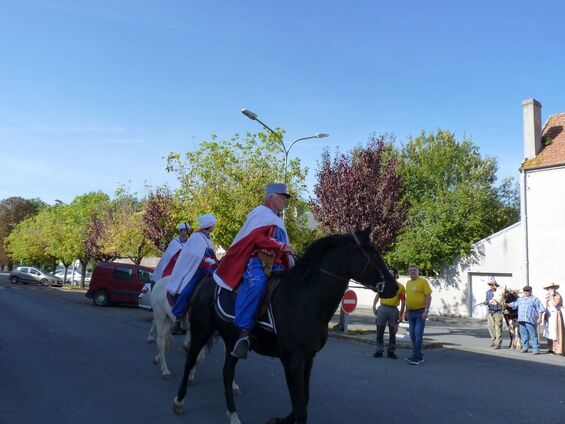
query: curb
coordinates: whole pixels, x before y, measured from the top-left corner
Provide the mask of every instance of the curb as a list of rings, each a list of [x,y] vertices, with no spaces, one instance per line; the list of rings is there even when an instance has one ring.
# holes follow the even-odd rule
[[[343,340],[355,343],[373,345],[377,344],[375,338],[367,338],[363,336],[346,334],[330,330],[328,332],[328,336],[336,339]],[[423,349],[436,349],[443,348],[444,346],[443,342],[428,339],[424,338],[422,346]],[[401,341],[397,341],[396,347],[402,349],[412,349],[412,344]]]

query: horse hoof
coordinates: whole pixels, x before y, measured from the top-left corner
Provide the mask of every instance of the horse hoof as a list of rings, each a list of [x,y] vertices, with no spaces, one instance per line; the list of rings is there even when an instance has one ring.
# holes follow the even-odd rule
[[[190,345],[183,344],[183,347],[186,353],[188,353],[190,348]]]
[[[189,386],[193,386],[195,383],[195,378],[189,378],[187,382],[188,387]]]
[[[242,393],[241,389],[239,387],[237,388],[233,388],[232,391],[234,396],[240,396]]]
[[[171,372],[167,372],[162,374],[162,378],[166,380],[170,380],[172,379],[172,375]]]
[[[230,424],[242,424],[236,412],[235,411],[231,413],[228,411],[227,410],[227,415],[230,421]]]
[[[160,363],[160,359],[159,356],[155,356],[153,359],[153,363],[154,365],[158,365]]]
[[[173,410],[174,414],[179,415],[180,415],[183,413],[184,409],[184,403],[182,402],[178,402],[176,396],[173,403]]]
[[[147,344],[155,344],[155,339],[153,338],[148,338],[146,341]]]

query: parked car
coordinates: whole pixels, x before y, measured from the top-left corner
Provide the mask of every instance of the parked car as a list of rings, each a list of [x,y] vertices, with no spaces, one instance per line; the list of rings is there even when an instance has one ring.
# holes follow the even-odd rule
[[[151,289],[152,284],[150,283],[145,283],[143,288],[138,298],[139,299],[138,304],[139,307],[147,310],[152,311],[151,300],[151,295],[152,287]]]
[[[33,267],[29,267],[21,266],[13,270],[9,275],[9,279],[12,284],[16,284],[20,282],[24,284],[33,283],[37,283],[43,286],[63,286],[63,280],[55,276],[46,273],[37,268]]]
[[[138,297],[144,287],[145,283],[151,283],[153,269],[148,267],[133,264],[129,264],[109,262],[98,262],[91,278],[89,288],[85,295],[92,300],[96,306],[104,306],[110,303],[119,303],[138,304]]]
[[[82,274],[75,270],[74,273],[70,270],[67,270],[66,281],[65,278],[65,269],[56,271],[54,275],[67,283],[72,284],[80,284],[82,276]],[[91,273],[87,272],[85,278],[85,284],[89,284],[91,277]]]

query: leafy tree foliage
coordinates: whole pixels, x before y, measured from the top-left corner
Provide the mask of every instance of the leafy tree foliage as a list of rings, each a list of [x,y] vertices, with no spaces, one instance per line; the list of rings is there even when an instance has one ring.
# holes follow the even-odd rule
[[[15,226],[26,218],[37,214],[40,209],[45,207],[45,203],[38,199],[25,199],[21,197],[10,197],[0,201],[0,270],[6,265],[10,271],[13,267],[12,260],[6,253],[4,246],[4,242],[7,236],[11,233]]]
[[[157,250],[145,235],[143,217],[143,206],[141,202],[132,196],[127,195],[123,195],[114,201],[112,214],[113,219],[107,229],[107,233],[104,238],[104,244],[102,250],[107,253],[112,252],[119,252],[121,257],[127,257],[132,260],[135,264],[140,264],[143,257],[158,254]]]
[[[366,145],[346,154],[338,154],[332,158],[327,150],[323,153],[317,174],[317,182],[314,188],[316,198],[312,201],[313,211],[316,218],[327,232],[350,232],[356,229],[372,228],[371,239],[384,253],[390,247],[405,224],[408,207],[406,202],[402,202],[402,179],[398,173],[397,158],[383,136],[372,136]]]
[[[449,263],[459,256],[468,254],[473,243],[515,222],[518,216],[518,191],[516,185],[509,181],[504,181],[500,186],[496,185],[496,159],[488,157],[482,158],[478,149],[468,138],[458,142],[452,132],[439,130],[434,134],[423,133],[418,137],[409,139],[401,151],[401,174],[404,179],[406,195],[412,205],[409,214],[410,224],[400,236],[388,259],[400,268],[405,269],[409,263],[417,263],[425,274],[437,273],[443,265]]]
[[[247,214],[263,201],[265,184],[283,180],[284,158],[280,142],[276,137],[261,132],[257,134],[236,135],[229,140],[218,140],[214,135],[211,140],[202,142],[198,150],[181,155],[177,153],[169,153],[167,169],[177,175],[181,186],[176,193],[194,224],[199,214],[212,213],[219,219],[212,237],[219,246],[227,248],[245,221]],[[300,159],[290,161],[287,174],[289,191],[292,195],[285,218],[288,232],[292,242],[298,248],[306,243],[312,232],[306,231],[300,214],[306,205],[300,196],[305,190],[304,180],[307,170],[300,167]]]
[[[145,202],[143,210],[143,224],[144,234],[160,252],[164,252],[170,241],[176,236],[178,221],[175,217],[180,214],[180,202],[175,198],[167,187],[159,187],[149,193]],[[186,220],[186,217],[181,218]]]

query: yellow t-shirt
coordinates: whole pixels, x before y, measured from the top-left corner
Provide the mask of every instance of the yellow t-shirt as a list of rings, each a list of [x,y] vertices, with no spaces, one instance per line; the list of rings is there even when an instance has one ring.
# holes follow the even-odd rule
[[[432,291],[427,281],[423,277],[419,277],[415,280],[408,280],[406,287],[406,310],[416,310],[420,309],[425,308],[425,297],[430,294]]]
[[[400,301],[405,299],[405,289],[403,285],[399,283],[398,284],[398,289],[396,294],[394,297],[385,299],[386,298],[380,298],[380,302],[382,305],[393,306],[397,307],[399,305]]]

